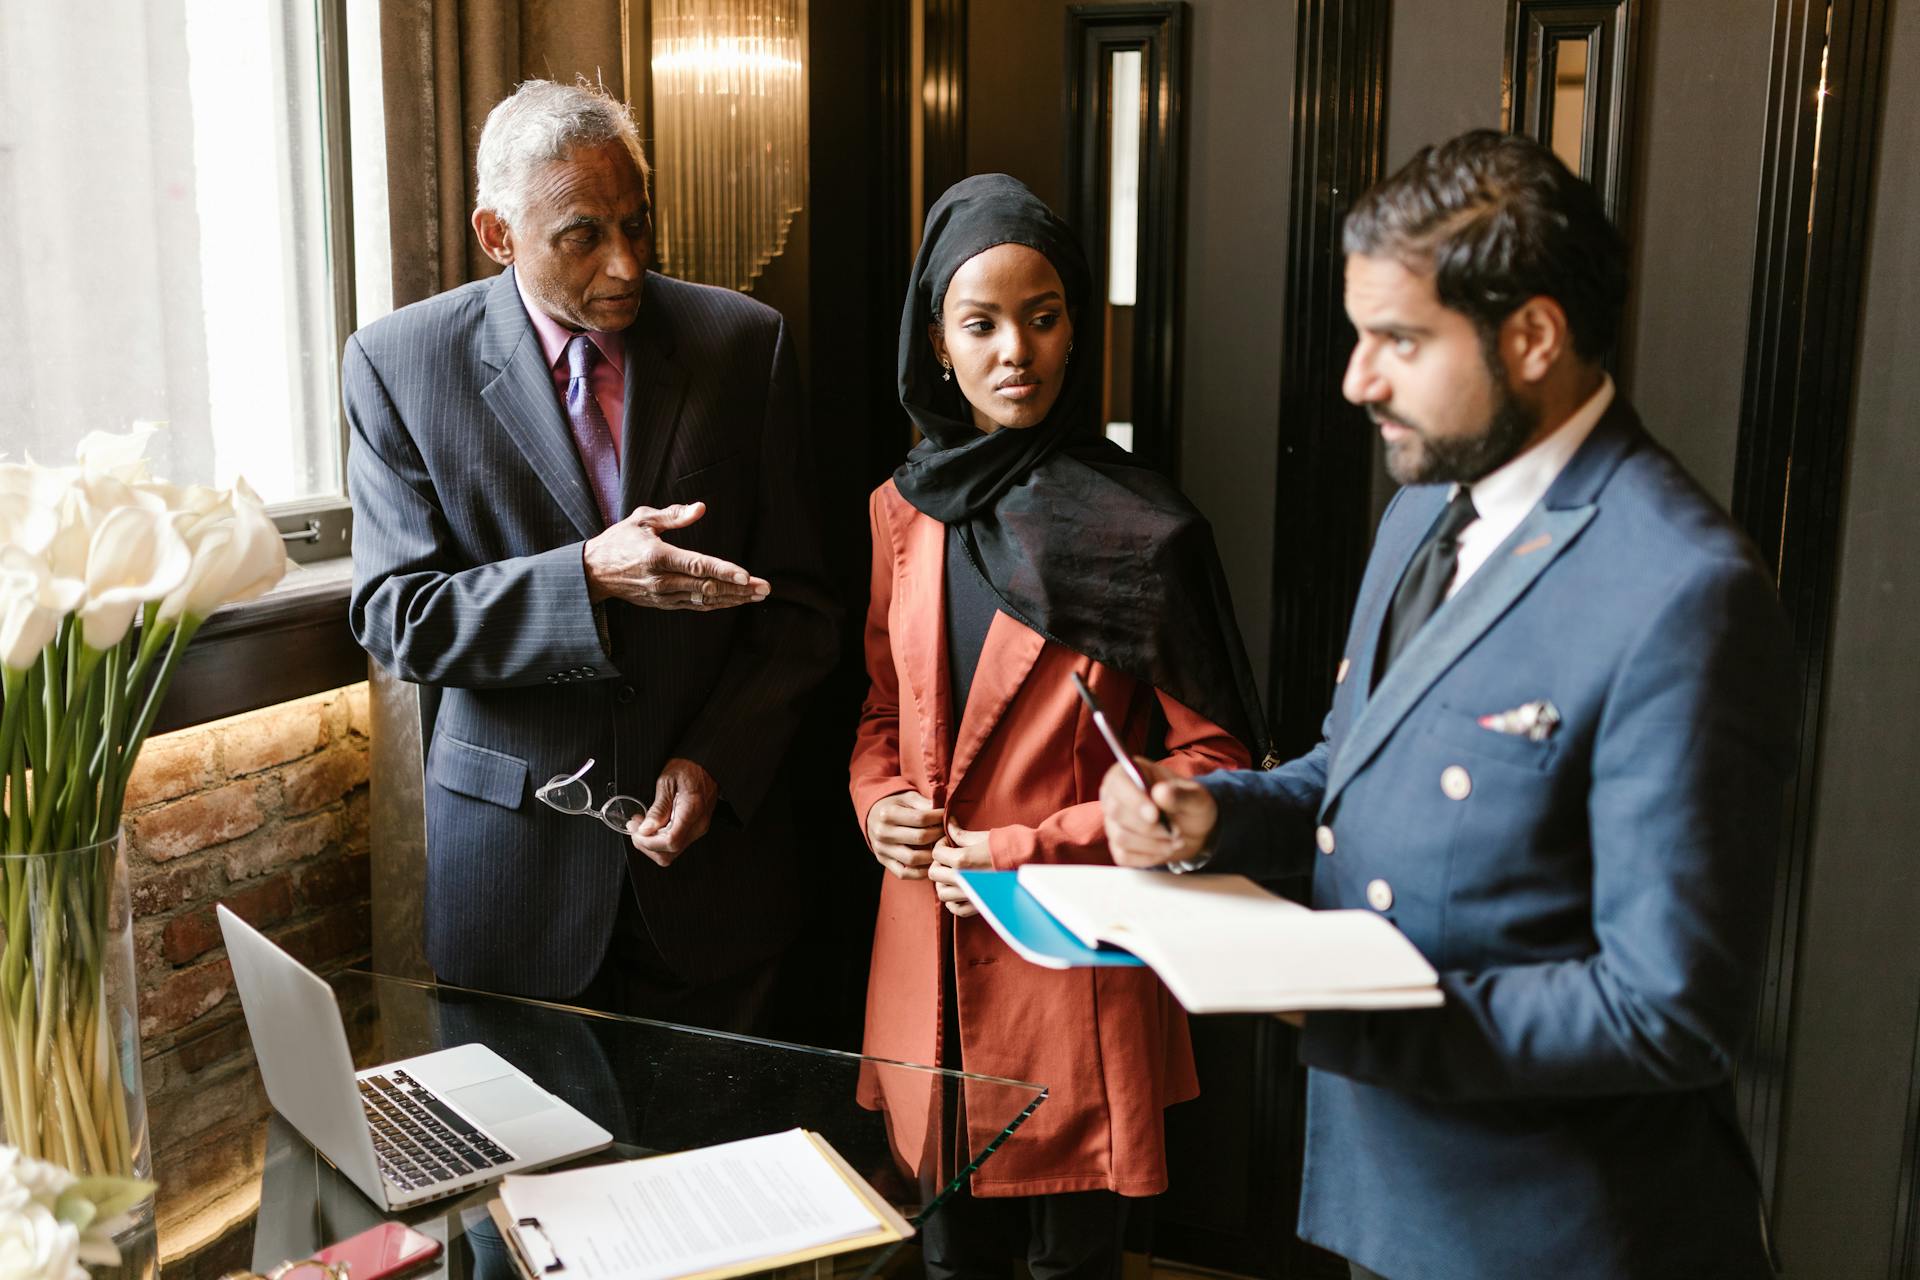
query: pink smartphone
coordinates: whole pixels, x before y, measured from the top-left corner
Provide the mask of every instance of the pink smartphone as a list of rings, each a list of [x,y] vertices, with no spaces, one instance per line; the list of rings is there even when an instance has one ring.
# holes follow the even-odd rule
[[[385,1280],[425,1264],[438,1256],[442,1248],[440,1242],[400,1223],[386,1222],[329,1246],[319,1252],[315,1257],[329,1264],[347,1263],[351,1280]]]

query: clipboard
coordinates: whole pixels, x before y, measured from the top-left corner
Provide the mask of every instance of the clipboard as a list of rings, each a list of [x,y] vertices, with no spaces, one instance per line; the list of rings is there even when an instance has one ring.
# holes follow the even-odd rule
[[[839,1238],[816,1246],[753,1259],[743,1263],[682,1274],[676,1280],[727,1280],[849,1252],[898,1242],[912,1237],[916,1229],[857,1172],[821,1135],[809,1129],[801,1132],[880,1223],[875,1230],[855,1236]],[[514,1220],[504,1202],[497,1195],[487,1203],[487,1211],[506,1244],[522,1280],[567,1280],[566,1259],[556,1254],[551,1240],[537,1219]]]

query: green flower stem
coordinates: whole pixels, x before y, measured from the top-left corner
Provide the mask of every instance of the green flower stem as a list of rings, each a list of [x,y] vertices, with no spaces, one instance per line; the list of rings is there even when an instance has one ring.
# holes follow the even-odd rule
[[[104,655],[101,651],[87,650],[83,653],[79,688],[75,692],[75,703],[69,707],[68,723],[81,727],[71,737],[64,792],[57,802],[56,849],[66,850],[78,847],[81,830],[90,827],[95,796],[88,770],[88,732],[97,721],[101,682],[92,679]]]
[[[7,852],[23,852],[28,842],[27,752],[22,744],[20,749],[11,754],[9,773],[9,794],[11,798],[6,818],[5,840]]]
[[[34,988],[31,980],[22,982],[20,999],[13,1031],[13,1042],[17,1074],[25,1104],[22,1116],[27,1118],[19,1126],[22,1153],[38,1159],[44,1150],[40,1140],[40,1126],[34,1119],[39,1109],[34,1105],[33,1086],[37,1078],[34,1074],[31,1056],[34,1020]]]
[[[76,977],[76,982],[85,981],[89,990],[93,981],[101,972],[101,957],[98,950],[101,941],[90,928],[75,928],[73,932],[80,942],[84,972]],[[82,884],[82,877],[67,881],[68,895],[72,904],[71,920],[77,924],[91,924],[94,914],[87,890]],[[97,875],[83,878],[92,881],[98,886]]]
[[[41,1067],[43,1075],[50,1077],[52,1100],[49,1117],[63,1153],[65,1166],[69,1171],[82,1169],[81,1148],[74,1133],[72,1105],[64,1077],[49,1058]],[[43,1020],[43,1028],[57,1019],[48,1017]]]
[[[43,912],[39,932],[42,942],[39,968],[40,986],[38,1005],[41,1015],[37,1025],[34,1048],[35,1070],[44,1077],[50,1068],[53,1025],[57,1019],[56,976],[66,968],[60,945],[63,930],[56,915],[67,868],[65,858],[54,858],[47,876],[50,885],[41,898]]]
[[[60,710],[47,757],[44,802],[36,809],[31,853],[46,853],[57,824],[66,828],[61,848],[70,843],[71,831],[65,810],[70,798],[62,791],[67,782],[69,757],[83,716],[74,712],[82,710],[89,695],[92,677],[99,667],[100,651],[89,649],[82,642],[68,664],[73,669],[67,700]],[[49,702],[51,706],[57,677],[49,675]]]
[[[108,779],[107,796],[109,803],[106,821],[109,831],[118,827],[126,787],[135,761],[160,707],[163,703],[181,656],[205,619],[183,615],[175,626],[165,658],[150,687],[141,709],[125,739],[117,773]]]
[[[99,721],[100,733],[86,764],[89,785],[97,785],[114,764],[126,715],[125,708],[127,697],[125,670],[127,663],[129,638],[105,652],[105,669],[101,680],[105,701]]]
[[[71,1029],[63,1025],[55,1039],[59,1070],[63,1079],[68,1106],[69,1130],[76,1134],[75,1142],[87,1156],[89,1169],[103,1173],[109,1171],[96,1124],[91,1120],[90,1093],[83,1082],[73,1051]]]
[[[25,807],[21,816],[24,824],[22,840],[14,851],[25,851],[31,832],[31,816],[42,801],[37,788],[42,777],[48,740],[45,681],[46,677],[45,662],[35,662],[28,672],[25,715],[26,729],[24,741],[27,768],[34,776],[34,790],[24,796]]]
[[[0,778],[12,779],[12,762],[18,749],[18,741],[24,725],[25,672],[0,667]],[[13,795],[9,802],[9,808],[17,808],[21,796]]]
[[[21,1090],[21,1082],[15,1069],[15,1056],[12,1050],[13,1015],[11,993],[0,983],[0,1111],[9,1116],[25,1115],[25,1095]]]
[[[27,939],[26,927],[29,904],[29,889],[24,859],[8,858],[6,871],[7,887],[6,915],[7,941],[4,955],[0,957],[0,984],[11,997],[16,996],[25,976]]]
[[[129,693],[138,688],[153,662],[161,653],[178,625],[174,620],[158,620],[158,603],[147,606],[142,618],[139,651],[126,684]]]

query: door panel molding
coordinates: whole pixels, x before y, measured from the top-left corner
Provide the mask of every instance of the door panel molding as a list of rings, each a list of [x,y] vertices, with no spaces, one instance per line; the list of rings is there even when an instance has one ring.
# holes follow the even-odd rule
[[[1771,1207],[1778,1179],[1802,910],[1814,826],[1823,679],[1834,611],[1876,144],[1881,107],[1884,34],[1889,0],[1776,0],[1749,331],[1732,507],[1734,515],[1773,567],[1792,624],[1799,694],[1798,759],[1785,804],[1784,836],[1775,856],[1774,899],[1755,1035],[1737,1071],[1741,1118],[1759,1165],[1764,1196]],[[1911,1250],[1903,1237],[1895,1256]]]

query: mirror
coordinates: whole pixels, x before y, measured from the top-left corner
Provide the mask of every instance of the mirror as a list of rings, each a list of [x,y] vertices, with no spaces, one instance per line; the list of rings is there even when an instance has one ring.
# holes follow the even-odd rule
[[[1551,58],[1553,90],[1548,131],[1551,149],[1571,171],[1584,177],[1589,176],[1584,144],[1588,96],[1588,63],[1590,40],[1583,36],[1556,40]]]
[[[1177,457],[1173,383],[1177,254],[1179,104],[1183,93],[1181,44],[1184,4],[1131,4],[1124,6],[1071,5],[1066,16],[1069,57],[1066,131],[1069,142],[1066,216],[1083,238],[1099,286],[1092,314],[1080,317],[1074,357],[1097,360],[1103,428],[1107,438],[1170,475]]]
[[[1102,336],[1104,430],[1108,438],[1131,452],[1134,443],[1131,351],[1137,295],[1140,148],[1141,80],[1142,52],[1137,49],[1112,51],[1109,58],[1109,101],[1106,188],[1108,196],[1107,264]]]
[[[1502,127],[1544,141],[1570,169],[1596,186],[1614,222],[1622,222],[1626,209],[1632,87],[1640,0],[1509,0],[1502,92]]]

